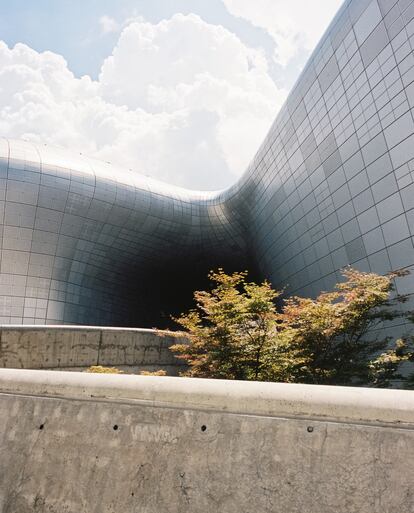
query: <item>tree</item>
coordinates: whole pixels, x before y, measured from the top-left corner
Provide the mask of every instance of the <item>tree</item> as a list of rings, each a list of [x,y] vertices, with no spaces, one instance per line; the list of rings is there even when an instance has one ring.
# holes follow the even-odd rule
[[[343,271],[345,281],[336,285],[334,292],[322,293],[314,300],[307,298],[294,297],[286,300],[283,309],[283,348],[285,380],[305,383],[342,384],[388,386],[391,379],[403,378],[396,374],[401,363],[409,359],[412,354],[408,348],[410,342],[400,339],[392,344],[392,338],[383,334],[383,323],[408,316],[398,305],[406,300],[404,296],[393,295],[393,279],[397,276],[403,276],[405,273],[391,273],[385,276],[362,272],[349,268]]]
[[[189,369],[184,375],[196,377],[204,377],[263,380],[268,378],[269,361],[272,357],[277,337],[278,316],[274,302],[279,293],[272,289],[268,281],[258,284],[246,281],[247,272],[240,272],[228,275],[221,269],[209,273],[209,278],[215,285],[212,291],[195,291],[196,308],[174,320],[183,328],[191,344],[177,344],[170,348],[189,364]]]
[[[349,268],[343,272],[346,281],[336,285],[334,292],[322,292],[316,299],[293,297],[285,299],[278,313],[274,302],[282,293],[273,289],[267,281],[257,284],[247,281],[247,272],[235,273],[228,275],[221,269],[208,275],[214,284],[212,291],[198,291],[194,293],[196,308],[174,320],[185,330],[190,344],[177,344],[170,348],[190,365],[186,376],[328,384],[345,384],[379,386],[388,386],[393,379],[403,379],[398,373],[401,363],[414,358],[408,340],[398,340],[390,347],[391,340],[380,329],[383,322],[407,316],[398,306],[405,298],[393,295],[393,279],[403,273],[394,273],[384,276],[362,272]]]

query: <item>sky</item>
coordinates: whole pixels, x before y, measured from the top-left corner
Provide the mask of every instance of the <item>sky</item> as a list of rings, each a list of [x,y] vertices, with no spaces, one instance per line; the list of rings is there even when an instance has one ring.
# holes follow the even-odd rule
[[[230,186],[245,171],[308,58],[341,4],[340,0],[188,0],[0,0],[0,136],[18,138],[70,149],[176,185],[192,189],[215,190]]]

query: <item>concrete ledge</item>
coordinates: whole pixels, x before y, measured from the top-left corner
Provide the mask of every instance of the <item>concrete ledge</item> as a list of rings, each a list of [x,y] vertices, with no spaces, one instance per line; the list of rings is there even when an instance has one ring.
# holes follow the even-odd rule
[[[239,414],[279,417],[309,418],[358,423],[390,424],[410,427],[414,425],[414,393],[410,391],[272,383],[166,377],[153,377],[118,375],[105,375],[65,372],[17,370],[3,369],[0,373],[0,393],[92,400],[101,399],[113,402],[138,402],[156,406],[166,406],[186,409],[209,410]]]
[[[168,348],[179,341],[167,332],[145,329],[121,328],[86,326],[70,326],[4,325],[0,325],[0,367],[9,368],[36,369],[78,369],[96,365],[124,367],[132,367],[134,371],[145,369],[163,368],[175,375],[183,368],[184,362],[174,357]]]
[[[249,513],[254,510],[263,513],[412,513],[414,509],[413,473],[414,469],[414,393],[409,391],[381,390],[166,377],[162,378],[121,375],[102,375],[68,372],[0,369],[0,468],[8,470],[0,473],[0,510],[8,513],[51,512],[84,513],[137,513]]]

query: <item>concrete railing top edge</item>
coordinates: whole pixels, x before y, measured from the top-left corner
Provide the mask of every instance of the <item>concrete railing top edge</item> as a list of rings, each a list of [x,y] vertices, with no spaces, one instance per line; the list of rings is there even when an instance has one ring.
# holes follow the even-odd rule
[[[0,324],[0,331],[15,331],[13,330],[28,331],[62,330],[69,331],[100,331],[131,332],[137,332],[158,334],[161,336],[172,335],[177,332],[167,330],[143,328],[117,327],[107,326],[70,325],[37,325],[21,324],[23,325],[15,324]]]
[[[158,406],[219,411],[238,414],[283,417],[293,417],[330,420],[340,422],[388,424],[414,427],[414,392],[401,390],[379,389],[256,382],[186,378],[99,374],[30,370],[0,369],[0,393],[87,400],[107,400],[115,402],[143,403]]]

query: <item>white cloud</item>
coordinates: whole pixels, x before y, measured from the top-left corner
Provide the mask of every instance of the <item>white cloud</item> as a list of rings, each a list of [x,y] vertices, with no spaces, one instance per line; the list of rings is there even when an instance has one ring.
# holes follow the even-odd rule
[[[99,24],[101,28],[101,32],[105,35],[111,33],[115,33],[119,31],[121,27],[115,19],[106,15],[102,15],[99,20]]]
[[[71,73],[63,57],[49,52],[39,53],[20,43],[12,49],[0,42],[0,135],[23,138],[62,146],[91,155],[182,186],[208,189],[225,187],[243,172],[262,140],[285,96],[285,92],[277,89],[268,74],[266,61],[262,54],[247,47],[232,33],[220,26],[208,24],[195,15],[176,15],[155,25],[139,20],[131,23],[123,29],[113,53],[104,62],[97,82],[86,76],[78,79]]]
[[[256,26],[265,29],[273,39],[275,43],[274,61],[284,66],[299,53],[304,50],[308,54],[316,45],[341,4],[344,0],[319,0],[315,2],[307,0],[223,0],[228,11],[233,15],[247,20]]]

